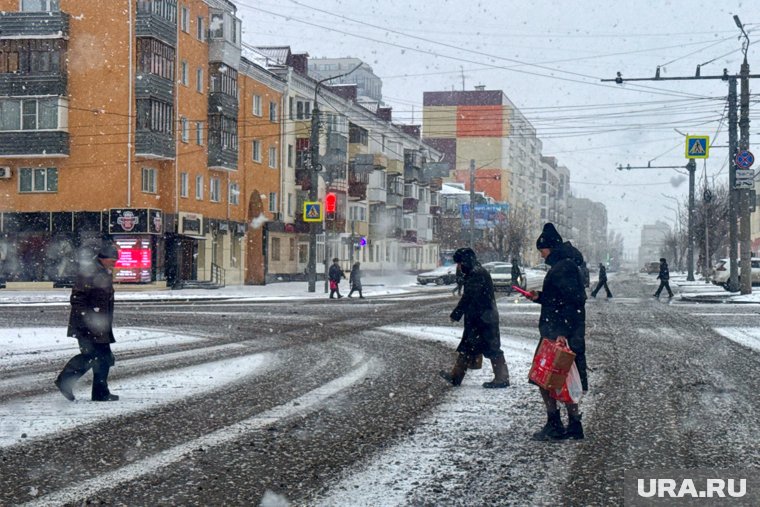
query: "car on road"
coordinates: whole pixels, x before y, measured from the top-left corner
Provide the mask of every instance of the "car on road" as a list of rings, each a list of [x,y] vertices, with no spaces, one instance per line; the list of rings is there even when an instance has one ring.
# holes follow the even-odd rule
[[[644,267],[640,270],[641,273],[652,274],[659,274],[659,269],[660,263],[656,261],[652,262],[645,263]]]
[[[488,265],[483,265],[489,272],[491,276],[495,290],[511,290],[512,280],[511,275],[512,265],[508,263],[487,263]],[[521,288],[524,288],[525,275],[523,270],[521,270],[521,277],[522,283],[520,284]]]
[[[711,278],[712,283],[725,288],[728,284],[730,272],[730,263],[729,259],[725,258],[717,261],[712,271]],[[751,260],[751,281],[752,285],[760,285],[760,258],[752,257]],[[741,280],[741,267],[737,266],[738,268],[739,280]]]
[[[417,275],[417,282],[422,285],[425,285],[429,283],[434,283],[437,285],[448,285],[456,282],[456,265],[442,266],[430,271],[421,273]]]

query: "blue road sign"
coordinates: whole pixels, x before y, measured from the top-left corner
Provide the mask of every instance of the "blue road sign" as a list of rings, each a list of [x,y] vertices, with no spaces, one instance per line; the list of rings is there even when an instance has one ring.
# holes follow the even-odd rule
[[[706,159],[709,155],[709,136],[686,136],[686,158],[697,158]]]
[[[735,160],[736,166],[741,169],[748,169],[753,165],[754,161],[754,155],[750,151],[746,150],[742,150],[736,155]]]
[[[322,208],[321,202],[311,201],[304,202],[303,217],[303,222],[319,222],[323,221]]]

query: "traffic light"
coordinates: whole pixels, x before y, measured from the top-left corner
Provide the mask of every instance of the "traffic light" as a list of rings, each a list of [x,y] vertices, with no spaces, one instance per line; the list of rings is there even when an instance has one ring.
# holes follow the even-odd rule
[[[337,197],[335,193],[331,192],[325,195],[325,211],[327,219],[332,220],[335,218],[336,209],[337,205]]]

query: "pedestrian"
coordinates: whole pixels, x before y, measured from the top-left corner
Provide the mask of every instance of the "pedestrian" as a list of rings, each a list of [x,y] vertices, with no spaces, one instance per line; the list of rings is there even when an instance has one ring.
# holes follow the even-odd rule
[[[599,265],[599,272],[598,283],[595,289],[591,292],[591,296],[595,298],[597,293],[601,290],[602,286],[606,292],[607,298],[612,298],[612,294],[608,287],[607,282],[606,268],[601,262]]]
[[[477,369],[477,357],[481,354],[490,360],[493,368],[494,377],[492,381],[483,383],[483,388],[505,388],[510,385],[508,368],[500,344],[499,315],[495,299],[493,283],[489,273],[477,260],[475,252],[469,248],[460,248],[454,252],[454,261],[460,266],[464,276],[464,287],[463,294],[456,307],[450,315],[451,320],[458,322],[464,316],[464,329],[462,338],[457,348],[458,356],[451,372],[441,371],[440,376],[454,386],[460,385],[468,368]]]
[[[511,285],[514,286],[522,287],[521,280],[522,276],[521,275],[521,271],[518,260],[517,258],[513,258],[511,262]]]
[[[664,287],[667,290],[671,299],[674,295],[669,285],[669,270],[667,262],[665,258],[660,258],[659,273],[657,279],[660,279],[660,284],[657,290],[654,295],[658,299]]]
[[[329,298],[332,300],[337,293],[338,300],[343,297],[339,291],[339,285],[342,277],[344,280],[346,277],[344,272],[340,266],[338,258],[333,258],[333,264],[330,266],[328,275],[330,288],[330,293]]]
[[[528,298],[541,305],[539,328],[541,337],[553,341],[565,342],[576,355],[575,360],[584,392],[588,391],[588,385],[585,352],[585,293],[583,275],[577,262],[577,249],[564,242],[552,223],[546,223],[536,243],[537,249],[550,267],[544,279],[542,290],[538,292],[532,291]],[[541,430],[533,434],[534,440],[556,440],[566,438],[582,439],[584,436],[578,403],[566,403],[568,415],[568,427],[564,427],[557,404],[546,389],[540,388],[540,392],[546,408],[547,422]]]
[[[461,296],[464,284],[464,275],[462,272],[461,268],[457,263],[455,278],[456,285],[452,292],[453,295],[457,295]]]
[[[351,289],[348,295],[349,298],[351,298],[354,291],[358,291],[360,299],[364,299],[362,292],[361,274],[360,267],[360,263],[356,262],[352,267],[349,277],[349,281]]]
[[[103,244],[95,256],[80,263],[70,298],[71,308],[67,335],[77,339],[80,353],[69,360],[54,382],[65,398],[74,401],[73,384],[89,370],[93,369],[93,381],[91,395],[92,401],[116,401],[120,397],[110,393],[107,380],[110,368],[116,363],[110,346],[115,340],[112,329],[114,303],[113,270],[118,254],[116,247],[109,241]]]

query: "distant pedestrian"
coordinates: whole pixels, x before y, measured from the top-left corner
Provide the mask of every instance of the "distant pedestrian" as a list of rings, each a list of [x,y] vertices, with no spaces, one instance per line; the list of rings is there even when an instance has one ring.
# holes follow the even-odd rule
[[[588,385],[585,352],[585,299],[584,277],[578,259],[580,252],[567,242],[563,244],[562,239],[553,224],[546,223],[535,245],[550,268],[544,279],[542,290],[538,292],[531,292],[530,299],[542,306],[539,321],[539,331],[542,338],[554,341],[565,342],[575,354],[575,364],[578,370],[584,392],[588,391]],[[533,434],[534,440],[555,440],[567,438],[582,439],[584,435],[578,403],[565,403],[568,414],[568,425],[566,429],[562,422],[556,400],[551,397],[548,390],[540,387],[540,392],[546,408],[547,422],[541,430]]]
[[[500,344],[499,314],[496,304],[492,279],[488,271],[480,265],[473,250],[469,248],[461,248],[455,251],[453,259],[460,266],[464,276],[464,289],[463,294],[456,307],[450,315],[451,320],[458,322],[464,315],[464,329],[462,338],[457,348],[458,356],[451,372],[442,371],[438,374],[453,386],[460,385],[468,368],[478,369],[478,358],[481,354],[490,360],[494,371],[493,381],[483,383],[483,388],[505,388],[510,385],[508,368]]]
[[[519,264],[518,258],[513,258],[511,262],[511,285],[515,286],[522,287],[521,280],[522,282],[521,270]]]
[[[465,278],[460,266],[457,263],[455,278],[456,285],[452,292],[453,295],[460,295],[461,297]]]
[[[110,368],[116,363],[110,346],[115,340],[112,329],[114,303],[113,270],[117,257],[117,249],[112,243],[108,242],[101,247],[96,256],[81,263],[70,297],[71,309],[67,335],[78,340],[80,353],[69,360],[54,382],[66,399],[74,401],[73,384],[89,370],[93,369],[93,381],[91,395],[92,401],[116,401],[120,397],[110,393],[107,381]]]
[[[595,298],[597,293],[601,290],[602,286],[606,292],[607,298],[612,298],[612,294],[608,287],[607,282],[606,268],[601,262],[599,265],[599,272],[598,283],[595,289],[591,292],[591,296]]]
[[[668,265],[665,258],[660,258],[659,273],[657,279],[661,280],[660,281],[660,285],[654,295],[654,297],[660,298],[659,297],[664,287],[667,290],[671,299],[674,295],[669,285],[669,270]]]
[[[330,292],[329,298],[333,299],[336,294],[339,299],[343,297],[340,293],[339,286],[342,277],[344,280],[346,277],[344,272],[340,266],[338,258],[333,258],[333,263],[329,269],[328,278],[329,278]]]
[[[361,274],[360,267],[360,263],[356,262],[352,267],[349,277],[349,282],[351,289],[348,295],[349,298],[351,298],[354,291],[358,291],[360,299],[364,299],[362,292]]]

